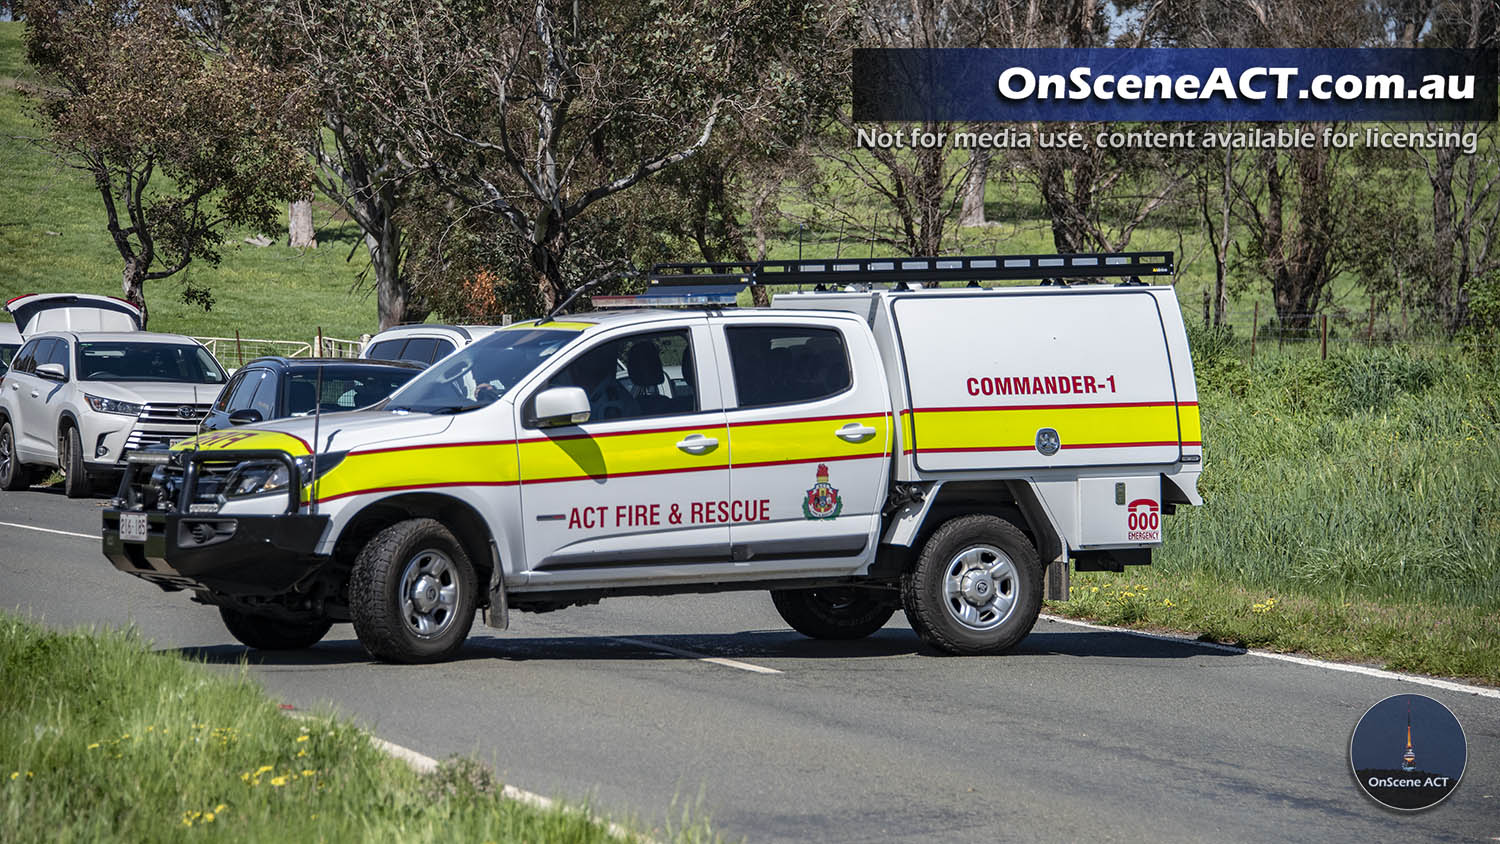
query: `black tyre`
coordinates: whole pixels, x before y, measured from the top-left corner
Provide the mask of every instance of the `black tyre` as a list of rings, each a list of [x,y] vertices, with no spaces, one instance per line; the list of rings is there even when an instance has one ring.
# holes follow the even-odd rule
[[[24,490],[30,486],[34,476],[30,468],[21,463],[16,448],[13,426],[9,420],[0,423],[0,489],[11,491]]]
[[[239,641],[249,647],[261,650],[294,650],[308,648],[322,640],[332,626],[332,622],[325,619],[296,622],[246,613],[220,606],[221,617],[229,632]]]
[[[911,626],[925,642],[948,653],[970,655],[1001,653],[1019,643],[1032,629],[1041,608],[1043,571],[1033,546],[1014,525],[994,515],[967,515],[950,520],[937,529],[927,541],[914,567],[902,578],[903,603]]]
[[[810,638],[844,640],[864,638],[879,630],[893,615],[896,608],[878,592],[852,587],[830,587],[832,588],[771,590],[772,601],[782,618],[796,631]]]
[[[412,519],[387,527],[366,543],[355,562],[349,585],[350,607],[356,634],[367,651],[378,659],[403,663],[437,662],[451,657],[462,645],[473,622],[477,598],[476,573],[462,546],[443,524],[433,519]]]
[[[60,461],[64,474],[64,491],[67,498],[83,498],[91,496],[94,490],[94,483],[85,466],[81,437],[77,427],[69,427],[62,439],[63,454]]]

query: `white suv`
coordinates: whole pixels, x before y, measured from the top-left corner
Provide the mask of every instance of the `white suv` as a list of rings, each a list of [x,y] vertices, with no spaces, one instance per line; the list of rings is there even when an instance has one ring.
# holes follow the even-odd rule
[[[0,379],[0,490],[25,489],[41,469],[60,468],[65,474],[65,492],[70,498],[90,495],[97,481],[122,469],[126,455],[137,448],[172,443],[196,433],[197,426],[228,379],[223,369],[203,346],[187,336],[141,332],[88,332],[54,331],[31,335]]]
[[[470,344],[500,329],[500,326],[419,324],[395,327],[379,332],[367,344],[359,357],[369,359],[413,362],[425,367]]]

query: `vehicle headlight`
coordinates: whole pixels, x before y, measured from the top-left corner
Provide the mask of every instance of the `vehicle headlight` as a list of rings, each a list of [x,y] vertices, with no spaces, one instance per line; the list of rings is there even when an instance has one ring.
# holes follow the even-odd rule
[[[109,413],[132,416],[139,416],[142,410],[142,404],[128,402],[85,394],[85,400],[91,409],[96,412]]]
[[[284,462],[272,460],[247,462],[236,467],[223,486],[221,494],[226,498],[239,498],[286,491],[290,481],[288,469]],[[344,453],[318,455],[317,476],[323,476],[343,459]],[[312,467],[313,461],[310,455],[295,458],[303,483],[313,481]]]

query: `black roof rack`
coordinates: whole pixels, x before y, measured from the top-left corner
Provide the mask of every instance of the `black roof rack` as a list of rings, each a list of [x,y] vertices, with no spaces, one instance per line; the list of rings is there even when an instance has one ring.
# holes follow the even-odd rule
[[[733,286],[739,289],[752,284],[778,284],[782,285],[923,282],[947,282],[1154,276],[1175,274],[1174,254],[1170,251],[1143,252],[871,258],[813,259],[743,263],[667,263],[655,265],[647,275],[649,287],[644,297],[667,294],[654,288],[693,286]]]

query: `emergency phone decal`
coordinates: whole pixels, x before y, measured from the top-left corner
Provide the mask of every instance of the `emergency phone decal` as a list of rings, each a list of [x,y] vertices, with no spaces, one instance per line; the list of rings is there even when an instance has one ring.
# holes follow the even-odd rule
[[[829,478],[829,471],[826,464],[819,464],[817,468],[816,483],[813,488],[809,489],[802,504],[803,513],[807,519],[829,519],[837,517],[841,512],[843,503],[838,490],[830,485]]]
[[[1127,506],[1127,541],[1155,542],[1160,541],[1160,522],[1159,505],[1157,501],[1148,498],[1134,500]]]

